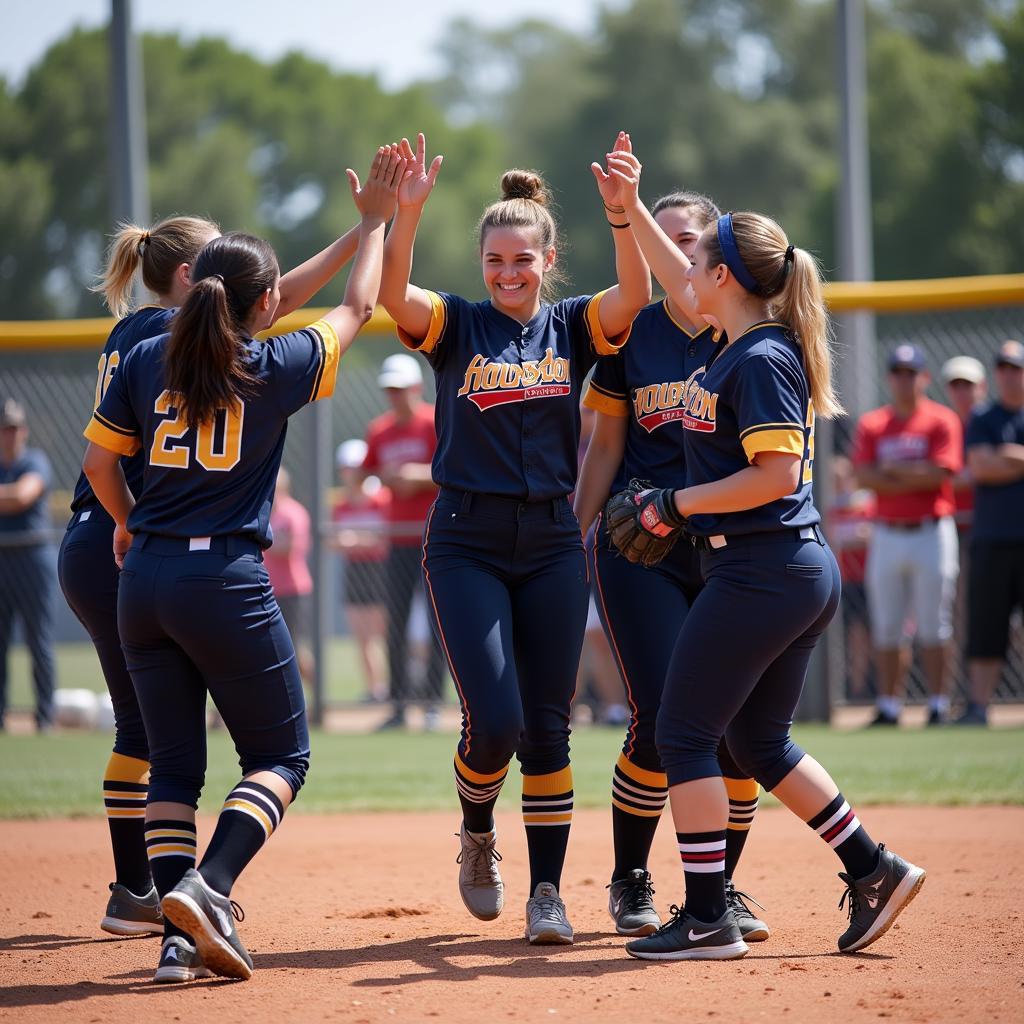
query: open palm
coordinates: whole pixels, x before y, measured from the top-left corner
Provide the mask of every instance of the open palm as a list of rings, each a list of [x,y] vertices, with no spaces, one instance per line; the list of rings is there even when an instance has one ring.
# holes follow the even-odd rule
[[[427,168],[425,161],[425,137],[423,133],[418,133],[415,152],[407,139],[403,138],[401,142],[401,155],[407,162],[406,172],[398,191],[398,203],[400,207],[420,207],[426,202],[433,188],[443,160],[442,155],[437,155]]]
[[[621,180],[614,175],[606,172],[600,163],[595,162],[591,165],[601,197],[606,206],[622,206]],[[631,139],[628,133],[620,131],[613,146],[612,154],[627,153],[632,153]]]

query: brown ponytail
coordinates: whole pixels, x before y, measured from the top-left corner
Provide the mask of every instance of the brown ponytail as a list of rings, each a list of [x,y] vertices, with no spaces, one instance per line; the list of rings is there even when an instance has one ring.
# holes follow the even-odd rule
[[[742,263],[757,285],[757,295],[767,300],[771,316],[789,327],[802,348],[811,399],[817,416],[829,420],[844,412],[836,395],[831,378],[831,323],[825,306],[819,265],[811,253],[790,245],[782,227],[769,218],[752,212],[739,212],[731,215],[732,230]],[[708,230],[703,237],[710,267],[727,263],[715,230]]]
[[[232,408],[238,400],[252,394],[257,381],[248,368],[246,325],[256,303],[266,291],[274,288],[279,276],[277,259],[268,242],[243,233],[229,233],[213,240],[200,252],[193,266],[193,286],[173,321],[165,358],[167,388],[179,397],[181,412],[190,427],[195,428],[213,418],[219,408]]]
[[[486,232],[492,228],[536,230],[538,247],[545,253],[551,249],[557,249],[558,233],[556,221],[549,208],[551,201],[547,185],[539,173],[527,170],[511,169],[504,173],[501,180],[502,199],[485,209],[478,225],[479,248],[483,251]],[[563,282],[564,277],[556,265],[545,273],[540,294],[548,300],[555,285]]]
[[[104,273],[97,284],[90,290],[103,294],[108,307],[116,317],[121,318],[131,311],[131,291],[135,273],[141,269],[144,286],[159,297],[166,296],[172,288],[174,273],[182,263],[192,264],[200,251],[212,235],[219,234],[220,228],[211,221],[195,217],[174,217],[163,220],[148,230],[133,224],[121,224],[112,240]]]

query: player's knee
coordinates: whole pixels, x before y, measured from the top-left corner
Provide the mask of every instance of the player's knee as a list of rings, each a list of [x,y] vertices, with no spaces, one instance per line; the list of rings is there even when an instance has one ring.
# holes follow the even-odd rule
[[[290,786],[294,799],[304,784],[309,767],[309,750],[304,750],[271,759],[259,758],[241,758],[242,774],[247,776],[257,771],[270,771],[284,779]]]
[[[183,804],[197,809],[204,782],[204,774],[187,771],[178,773],[164,773],[156,763],[151,765],[147,803],[167,802]]]
[[[739,728],[731,728],[727,734],[728,747],[735,763],[744,775],[755,778],[765,790],[771,790],[789,773],[803,755],[803,751],[794,743],[788,733],[755,733]]]
[[[686,723],[683,718],[661,711],[658,716],[655,732],[655,739],[658,756],[665,772],[670,786],[700,778],[719,775],[717,753],[720,737],[708,734]]]
[[[522,719],[515,716],[504,718],[490,717],[478,723],[475,719],[470,735],[469,756],[473,769],[484,773],[495,771],[508,764],[519,747],[522,735]]]

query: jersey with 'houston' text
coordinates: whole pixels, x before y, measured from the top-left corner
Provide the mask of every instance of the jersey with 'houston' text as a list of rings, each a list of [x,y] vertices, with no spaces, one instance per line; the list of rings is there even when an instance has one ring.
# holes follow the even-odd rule
[[[128,530],[180,537],[202,537],[237,534],[249,536],[265,547],[271,544],[270,511],[284,444],[288,417],[307,403],[333,394],[339,358],[339,339],[330,324],[320,320],[308,328],[261,342],[249,341],[247,368],[258,384],[232,408],[224,408],[197,429],[190,428],[165,383],[164,360],[170,334],[139,343],[121,363],[84,434],[96,444],[124,455],[141,452],[144,464],[142,491],[127,523]]]
[[[177,309],[155,306],[144,306],[118,321],[111,332],[100,355],[93,409],[98,407],[120,363],[137,343],[164,333],[170,329],[170,322]],[[121,463],[129,488],[136,499],[141,491],[143,471],[143,458],[138,454],[122,458]],[[73,513],[85,508],[99,504],[84,473],[80,473],[74,492],[71,508]]]
[[[795,491],[756,508],[738,512],[690,516],[688,531],[699,536],[747,534],[808,526],[821,522],[811,494],[814,451],[814,413],[800,347],[782,323],[766,322],[754,325],[729,344],[717,344],[706,365],[695,374],[689,385],[683,417],[687,486],[705,484],[731,476],[752,464],[759,452],[790,452],[800,458],[800,471]]]
[[[580,431],[579,398],[584,378],[598,356],[616,351],[628,339],[628,330],[613,341],[604,337],[597,312],[602,294],[565,299],[542,307],[526,325],[497,310],[490,301],[473,303],[452,294],[428,292],[432,306],[431,326],[423,340],[398,332],[407,347],[422,352],[435,370],[438,445],[431,467],[436,483],[455,489],[532,501],[564,497],[574,489],[578,471],[577,454]]]
[[[704,365],[714,348],[714,330],[708,326],[694,334],[674,320],[666,299],[644,307],[633,322],[629,345],[619,353],[599,359],[584,397],[584,405],[604,414],[628,418],[623,458],[612,485],[613,493],[622,490],[631,478],[645,479],[660,487],[683,487],[686,481],[682,421],[685,400],[692,377]]]

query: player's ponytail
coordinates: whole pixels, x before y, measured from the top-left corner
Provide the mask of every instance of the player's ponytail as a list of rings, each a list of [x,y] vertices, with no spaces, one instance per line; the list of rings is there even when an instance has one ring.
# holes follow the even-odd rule
[[[180,412],[193,429],[213,418],[219,408],[233,408],[237,400],[251,394],[257,382],[249,369],[247,326],[256,303],[268,290],[273,290],[279,277],[277,259],[271,246],[261,239],[242,233],[229,233],[213,240],[199,254],[193,266],[193,286],[174,319],[165,358],[168,390],[180,397]]]
[[[552,203],[548,187],[540,174],[529,170],[511,169],[504,173],[501,180],[501,200],[486,208],[478,225],[478,234],[481,253],[484,248],[486,234],[492,227],[535,231],[538,247],[545,253],[558,247],[558,226],[550,208]],[[541,291],[543,298],[548,299],[554,287],[565,279],[556,264],[545,273]]]
[[[220,228],[211,221],[194,217],[171,217],[148,229],[125,223],[120,225],[111,242],[104,272],[92,291],[103,294],[106,304],[115,317],[121,318],[131,311],[131,294],[134,277],[141,268],[144,286],[160,298],[171,292],[175,271],[182,263],[191,264],[211,236],[219,234]]]
[[[820,269],[814,257],[807,251],[790,245],[782,227],[768,217],[750,212],[738,212],[719,219],[716,229],[705,233],[704,240],[710,267],[724,263],[747,290],[768,302],[771,316],[788,326],[803,350],[805,370],[816,415],[828,419],[842,414],[843,409],[835,392],[831,377],[831,325],[824,301]],[[723,235],[735,250],[726,254],[722,241]]]

